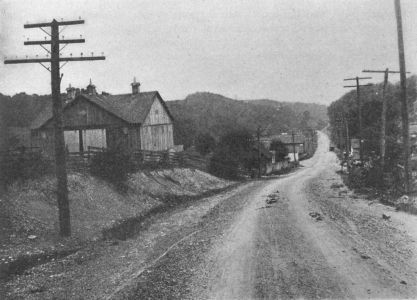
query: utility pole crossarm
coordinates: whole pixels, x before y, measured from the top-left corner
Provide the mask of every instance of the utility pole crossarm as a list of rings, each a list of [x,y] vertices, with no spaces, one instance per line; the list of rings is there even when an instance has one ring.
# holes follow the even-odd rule
[[[50,40],[40,40],[36,41],[26,41],[25,40],[24,45],[39,45],[50,44],[53,42]],[[79,43],[85,43],[85,39],[68,39],[66,40],[58,40],[58,43],[61,44]]]
[[[46,63],[51,62],[51,58],[40,58],[36,59],[22,59],[8,60],[4,60],[4,64],[10,64],[31,63]],[[79,61],[90,61],[101,60],[105,60],[105,56],[89,56],[87,57],[60,57],[59,60],[60,62]]]
[[[343,80],[346,81],[353,80],[357,80],[360,79],[358,80],[367,79],[372,79],[372,77],[355,77],[353,78],[347,78]]]
[[[373,86],[373,84],[365,84],[363,85],[356,85],[352,86],[354,85],[350,86],[344,86],[344,88],[350,88],[354,87],[355,88],[359,86]]]
[[[401,73],[398,71],[388,71],[388,72],[385,70],[364,70],[361,72],[370,73]],[[406,72],[409,73],[411,72]]]
[[[50,27],[52,26],[52,22],[48,22],[50,23],[43,23],[25,24],[24,27],[26,29],[31,28]],[[57,22],[58,26],[69,25],[74,25],[83,24],[86,22],[83,20],[76,20],[74,21],[65,21]]]

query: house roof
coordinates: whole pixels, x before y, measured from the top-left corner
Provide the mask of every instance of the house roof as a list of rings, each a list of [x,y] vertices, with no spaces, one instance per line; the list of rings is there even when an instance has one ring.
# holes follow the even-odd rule
[[[171,119],[173,118],[162,98],[157,91],[153,91],[149,92],[144,92],[136,94],[106,95],[98,95],[100,94],[92,95],[82,94],[78,96],[73,100],[69,102],[64,106],[63,110],[72,105],[81,98],[85,99],[95,104],[105,110],[111,113],[117,117],[131,124],[142,124],[145,120],[155,99],[158,98],[166,110]],[[34,129],[39,128],[52,118],[52,104],[42,111],[32,124],[31,128]]]

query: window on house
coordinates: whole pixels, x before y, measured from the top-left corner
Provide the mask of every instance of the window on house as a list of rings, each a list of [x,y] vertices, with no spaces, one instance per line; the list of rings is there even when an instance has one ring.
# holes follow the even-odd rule
[[[159,112],[157,108],[155,111],[155,114],[158,114]]]

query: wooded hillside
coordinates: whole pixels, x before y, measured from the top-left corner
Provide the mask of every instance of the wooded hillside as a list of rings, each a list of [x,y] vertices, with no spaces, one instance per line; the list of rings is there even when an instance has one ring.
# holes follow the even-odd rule
[[[320,129],[326,125],[327,117],[327,107],[323,105],[300,103],[293,103],[279,102],[271,100],[261,100],[245,101],[235,100],[216,94],[205,92],[199,92],[187,96],[184,100],[168,101],[167,104],[175,119],[175,128],[174,137],[177,144],[184,144],[187,148],[199,133],[208,133],[217,139],[226,133],[241,128],[245,128],[253,132],[255,132],[259,125],[262,129],[267,129],[267,133],[276,134],[305,126],[309,126]],[[310,113],[303,113],[306,111]]]

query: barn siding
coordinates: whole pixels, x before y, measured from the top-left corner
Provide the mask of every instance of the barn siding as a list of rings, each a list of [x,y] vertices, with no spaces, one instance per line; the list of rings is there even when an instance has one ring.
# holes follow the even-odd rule
[[[32,130],[31,135],[31,145],[34,147],[40,147],[45,155],[49,157],[53,157],[54,155],[54,130],[52,129],[46,129],[41,131],[39,130]]]
[[[128,131],[129,145],[130,146],[128,146],[130,150],[137,150],[141,149],[141,136],[140,127],[130,127]]]
[[[173,139],[173,124],[162,124],[160,125],[143,126],[140,131],[141,133],[141,149],[145,150],[156,151],[162,151],[170,149],[174,146]]]
[[[155,99],[145,120],[143,126],[130,124],[120,119],[98,106],[80,97],[72,106],[66,108],[63,115],[64,127],[65,130],[87,129],[106,129],[106,138],[107,148],[111,150],[124,151],[129,151],[138,149],[156,151],[163,151],[174,147],[172,119],[159,98]],[[53,124],[51,119],[39,130],[33,131],[32,141],[33,145],[38,145],[48,154],[53,155],[54,151],[54,145]],[[127,128],[127,134],[123,132],[123,128]],[[42,137],[42,132],[45,132],[44,137]]]
[[[64,129],[96,128],[100,128],[112,126],[122,126],[128,124],[100,107],[89,102],[83,98],[79,98],[73,105],[65,109],[63,113],[63,123]],[[42,127],[53,128],[53,123],[51,119]]]
[[[145,126],[149,125],[164,124],[172,123],[172,121],[168,114],[166,110],[159,99],[157,98],[156,97],[145,120],[144,125]]]

